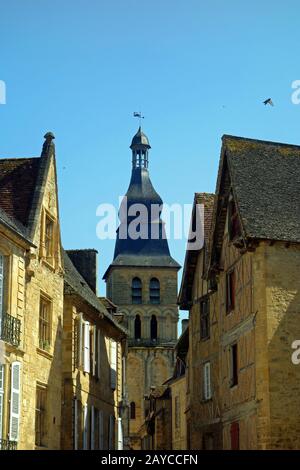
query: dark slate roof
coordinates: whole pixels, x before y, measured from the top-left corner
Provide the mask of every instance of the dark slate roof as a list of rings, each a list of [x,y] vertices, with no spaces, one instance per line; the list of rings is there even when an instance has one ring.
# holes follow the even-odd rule
[[[151,268],[153,267],[174,268],[179,270],[181,266],[170,256],[153,256],[149,255],[145,256],[136,254],[138,255],[119,255],[116,257],[108,268],[103,277],[105,280],[112,267],[143,267],[143,268],[147,267]]]
[[[195,271],[199,254],[199,250],[187,250],[185,257],[184,267],[178,301],[181,309],[188,310],[192,299],[192,290]],[[195,204],[204,204],[204,238],[206,254],[208,254],[210,236],[211,232],[213,211],[215,199],[215,195],[211,193],[195,193],[192,219],[195,219]],[[205,261],[208,262],[208,256],[206,256]]]
[[[2,224],[14,232],[21,238],[27,242],[32,246],[34,246],[28,235],[28,229],[15,219],[8,216],[6,212],[2,209],[0,207],[0,223]]]
[[[151,149],[148,137],[144,134],[140,126],[137,132],[133,138],[131,144],[130,148],[138,147],[141,146],[145,146]]]
[[[71,260],[65,250],[63,250],[65,276],[64,277],[65,285],[64,289],[66,294],[76,294],[80,297],[97,311],[105,316],[108,320],[114,324],[114,326],[126,334],[127,330],[118,323],[114,318],[107,310],[101,301],[92,290],[84,279],[77,270],[73,264]]]
[[[294,242],[300,242],[300,146],[224,135],[221,157],[220,172],[223,172],[224,160],[226,160],[234,195],[241,220],[243,230],[245,238],[267,239]],[[220,191],[222,177],[219,173],[217,192]]]
[[[23,226],[27,226],[31,208],[39,170],[40,158],[17,158],[12,159],[0,159],[0,206],[11,219],[20,222]]]

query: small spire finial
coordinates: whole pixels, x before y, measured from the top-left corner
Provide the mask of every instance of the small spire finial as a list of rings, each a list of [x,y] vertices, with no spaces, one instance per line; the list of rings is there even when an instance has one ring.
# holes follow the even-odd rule
[[[47,156],[49,155],[51,150],[55,153],[55,146],[53,141],[55,138],[54,134],[52,132],[48,132],[44,135],[45,141],[43,145],[41,156]]]

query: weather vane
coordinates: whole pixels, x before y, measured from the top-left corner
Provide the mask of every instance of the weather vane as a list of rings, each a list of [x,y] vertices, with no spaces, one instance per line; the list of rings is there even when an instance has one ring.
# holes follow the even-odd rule
[[[139,118],[140,125],[141,127],[142,119],[144,119],[144,115],[143,117],[141,112],[134,112],[133,115],[134,117]]]

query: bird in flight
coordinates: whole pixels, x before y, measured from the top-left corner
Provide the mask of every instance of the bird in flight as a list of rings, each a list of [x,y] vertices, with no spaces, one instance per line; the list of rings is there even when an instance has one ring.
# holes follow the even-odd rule
[[[269,103],[270,106],[274,106],[274,104],[271,98],[266,99],[263,103],[265,104],[263,105],[268,105]]]

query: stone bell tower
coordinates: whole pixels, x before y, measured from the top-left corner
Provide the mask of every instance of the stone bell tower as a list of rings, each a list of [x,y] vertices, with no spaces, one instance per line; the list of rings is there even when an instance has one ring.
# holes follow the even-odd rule
[[[139,450],[141,446],[139,432],[146,414],[144,396],[150,392],[151,387],[160,385],[172,375],[174,363],[174,345],[177,339],[178,310],[177,305],[177,273],[180,266],[170,255],[167,239],[164,236],[164,225],[161,219],[162,201],[152,185],[148,171],[150,143],[140,126],[130,145],[132,152],[132,171],[130,183],[119,212],[120,223],[117,233],[114,258],[104,276],[107,284],[107,297],[115,304],[124,315],[124,325],[129,329],[129,345],[126,381],[130,406],[130,421],[129,425],[130,447]],[[140,236],[133,235],[130,226],[139,217]]]

